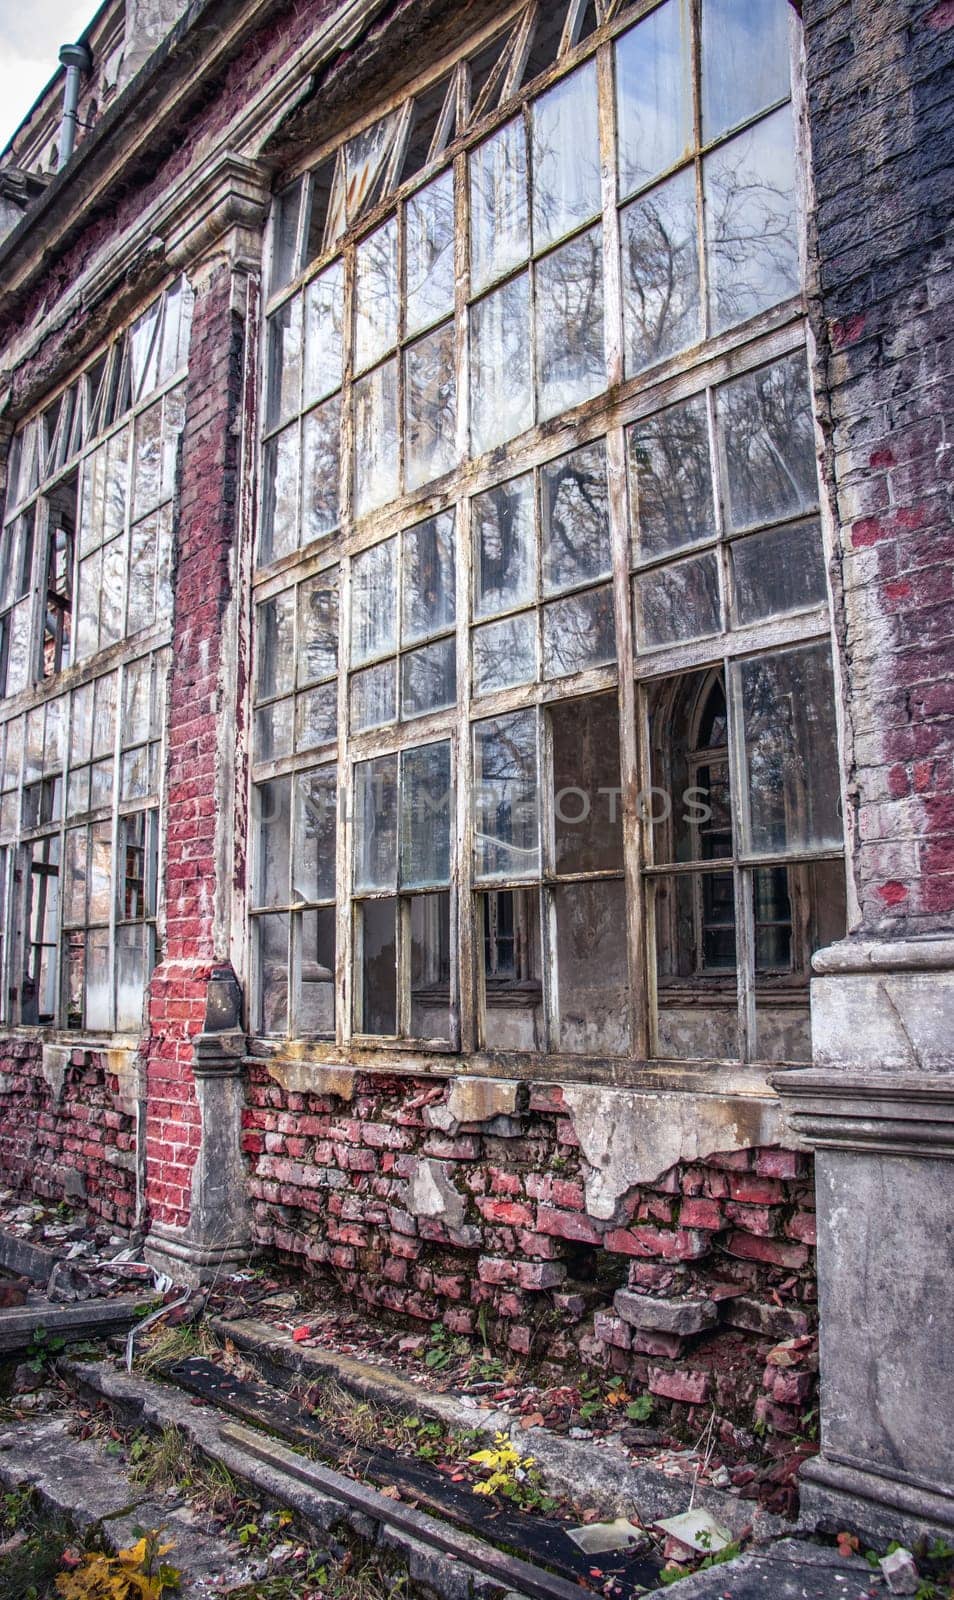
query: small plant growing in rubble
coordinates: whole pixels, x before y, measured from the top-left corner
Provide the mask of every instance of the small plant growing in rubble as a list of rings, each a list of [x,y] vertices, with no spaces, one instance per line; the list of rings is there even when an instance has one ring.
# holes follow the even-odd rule
[[[161,1544],[159,1531],[152,1530],[143,1534],[133,1546],[121,1550],[114,1556],[98,1553],[86,1553],[74,1571],[59,1574],[56,1581],[57,1589],[63,1600],[161,1600],[179,1589],[180,1570],[168,1564],[162,1559],[173,1547],[171,1543]]]
[[[38,1326],[34,1331],[27,1352],[27,1365],[34,1374],[42,1374],[48,1366],[52,1365],[56,1358],[66,1348],[66,1340],[60,1336],[50,1336],[44,1327]]]
[[[557,1501],[543,1492],[540,1474],[536,1471],[533,1457],[522,1457],[514,1447],[505,1433],[496,1433],[495,1448],[478,1451],[468,1456],[468,1461],[487,1470],[489,1475],[473,1487],[473,1493],[488,1496],[502,1495],[524,1510],[538,1510],[547,1513],[555,1508]]]

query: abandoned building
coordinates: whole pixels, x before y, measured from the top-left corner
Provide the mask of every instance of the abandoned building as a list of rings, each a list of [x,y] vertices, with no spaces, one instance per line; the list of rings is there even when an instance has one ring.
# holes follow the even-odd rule
[[[185,1282],[270,1254],[384,1317],[480,1337],[502,1351],[624,1375],[663,1403],[755,1434],[780,1457],[821,1418],[820,1449],[799,1468],[806,1514],[900,1529],[954,1527],[950,1282],[954,1265],[954,534],[951,529],[952,5],[938,0],[106,0],[0,159],[0,1178],[16,1190],[85,1203]],[[818,1332],[821,1377],[764,1366],[770,1345]]]

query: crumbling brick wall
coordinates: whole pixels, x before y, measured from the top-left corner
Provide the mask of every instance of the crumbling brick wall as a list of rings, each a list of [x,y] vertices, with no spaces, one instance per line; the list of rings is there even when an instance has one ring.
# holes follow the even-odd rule
[[[862,7],[847,0],[806,0],[804,11],[807,87],[815,206],[810,225],[811,314],[818,350],[816,381],[839,531],[836,573],[856,879],[863,926],[868,931],[918,932],[950,927],[954,903],[954,684],[951,673],[954,626],[954,532],[951,517],[954,405],[952,346],[954,170],[950,157],[954,93],[954,9],[948,0],[876,0]]]
[[[454,1334],[487,1336],[496,1348],[530,1358],[575,1363],[621,1375],[677,1409],[711,1404],[729,1425],[738,1425],[784,1442],[810,1425],[815,1383],[810,1359],[795,1372],[766,1365],[766,1356],[781,1339],[808,1337],[815,1326],[814,1201],[808,1157],[775,1147],[712,1154],[704,1160],[677,1164],[629,1192],[612,1222],[597,1220],[586,1211],[586,1166],[559,1086],[532,1085],[523,1115],[445,1134],[432,1123],[447,1096],[446,1086],[426,1080],[357,1078],[352,1101],[286,1091],[258,1064],[251,1069],[244,1133],[258,1240],[286,1257],[332,1277],[358,1304],[421,1324],[438,1318]],[[422,1168],[444,1202],[443,1214],[424,1215],[411,1197]],[[676,1326],[667,1331],[637,1297],[649,1297]]]

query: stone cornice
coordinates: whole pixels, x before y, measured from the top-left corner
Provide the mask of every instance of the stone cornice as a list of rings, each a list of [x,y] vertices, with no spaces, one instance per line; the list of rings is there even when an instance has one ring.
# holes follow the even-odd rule
[[[813,969],[819,975],[893,972],[954,970],[954,938],[948,935],[935,935],[902,940],[848,939],[815,952],[812,963]]]
[[[815,1068],[791,1069],[775,1074],[771,1080],[794,1132],[807,1144],[816,1148],[954,1159],[954,1076],[881,1073],[860,1074]]]
[[[261,264],[261,234],[269,198],[269,172],[263,165],[226,151],[204,169],[174,202],[160,223],[164,259],[169,267],[191,271],[213,255],[226,251],[234,265],[257,271]]]

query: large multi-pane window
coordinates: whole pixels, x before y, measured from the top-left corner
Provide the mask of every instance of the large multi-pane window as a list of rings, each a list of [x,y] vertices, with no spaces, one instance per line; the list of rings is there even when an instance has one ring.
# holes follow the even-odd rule
[[[844,929],[844,881],[828,599],[801,292],[791,7],[783,0],[675,0],[627,5],[558,1],[510,8],[397,102],[325,150],[276,197],[269,260],[256,606],[254,989],[258,1031],[374,1049],[676,1060],[800,1060],[807,1056],[810,954]],[[340,609],[326,611],[317,674],[304,596],[333,582]],[[303,820],[298,793],[322,776],[322,828]],[[302,697],[321,692],[321,734],[300,735]]]
[[[160,747],[171,613],[172,508],[179,436],[184,423],[184,381],[193,294],[179,279],[84,371],[16,434],[12,442],[0,546],[0,949],[0,1005],[3,1021],[97,1032],[133,1032],[141,1028],[145,985],[155,960],[159,834]]]

